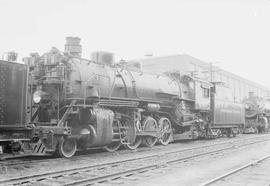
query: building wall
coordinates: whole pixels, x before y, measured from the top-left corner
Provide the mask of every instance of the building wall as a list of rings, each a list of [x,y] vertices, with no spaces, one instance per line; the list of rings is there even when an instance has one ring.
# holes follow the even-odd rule
[[[248,92],[254,92],[256,96],[263,97],[269,97],[270,93],[269,89],[251,81],[231,73],[227,71],[223,70],[211,65],[210,63],[207,63],[188,55],[171,55],[173,56],[156,57],[152,57],[144,59],[137,60],[142,64],[143,71],[150,71],[153,73],[162,73],[170,71],[178,71],[183,74],[188,74],[208,81],[217,82],[221,82],[222,86],[224,86],[225,90],[228,89],[229,94],[233,95],[227,95],[227,99],[234,102],[241,102],[248,96]]]

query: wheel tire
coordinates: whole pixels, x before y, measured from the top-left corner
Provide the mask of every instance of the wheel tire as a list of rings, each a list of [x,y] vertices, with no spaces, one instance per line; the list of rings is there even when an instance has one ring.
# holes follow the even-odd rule
[[[127,140],[127,144],[126,144],[123,146],[127,149],[134,150],[138,148],[141,144],[142,142],[142,138],[138,136],[137,135],[137,129],[136,125],[137,123],[139,127],[140,125],[140,121],[137,119],[136,118],[134,122],[131,122],[131,120],[126,120],[128,121],[124,123],[125,125],[128,129],[127,136],[128,134]]]
[[[149,116],[150,117],[145,118],[145,120],[143,122],[143,130],[146,131],[150,131],[157,130],[158,126],[157,127],[157,123],[155,119]],[[156,137],[148,136],[147,137],[143,137],[142,142],[146,147],[150,147],[150,148],[154,146],[158,140]]]
[[[261,127],[261,133],[267,133],[268,127],[268,119],[266,117],[262,117],[261,119],[260,117],[260,123],[262,124]]]
[[[122,144],[119,137],[119,140],[118,138],[116,138],[112,140],[116,140],[118,139],[119,141],[113,141],[109,144],[107,146],[103,147],[103,149],[109,152],[113,152],[117,151],[121,146]],[[112,133],[116,133],[119,132],[119,127],[123,124],[119,121],[121,120],[115,119],[113,122],[113,127],[112,125],[113,130]]]
[[[118,150],[121,146],[122,145],[120,141],[118,142],[113,142],[110,144],[104,147],[105,150],[109,152],[114,152]]]
[[[66,158],[70,158],[75,155],[75,154],[77,150],[77,143],[76,139],[72,138],[65,137],[61,137],[59,142],[58,145],[58,153],[60,157]]]
[[[136,137],[135,142],[131,144],[125,144],[125,146],[124,147],[131,150],[135,150],[136,149],[141,145],[142,141],[141,137]]]
[[[161,117],[158,122],[159,129],[161,130],[162,134],[161,138],[160,139],[160,143],[165,146],[169,144],[172,134],[172,130],[171,123],[169,119],[165,117]]]

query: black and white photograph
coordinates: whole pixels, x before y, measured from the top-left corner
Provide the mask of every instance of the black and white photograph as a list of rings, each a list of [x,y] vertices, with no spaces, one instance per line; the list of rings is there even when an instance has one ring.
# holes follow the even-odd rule
[[[0,186],[270,186],[270,0],[0,0]]]

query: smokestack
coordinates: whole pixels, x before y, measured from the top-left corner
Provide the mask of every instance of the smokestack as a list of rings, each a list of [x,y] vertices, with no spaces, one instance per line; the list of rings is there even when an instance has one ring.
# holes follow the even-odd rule
[[[81,39],[78,37],[66,37],[65,52],[66,52],[72,55],[77,57],[81,57],[82,51],[82,46],[80,44]]]

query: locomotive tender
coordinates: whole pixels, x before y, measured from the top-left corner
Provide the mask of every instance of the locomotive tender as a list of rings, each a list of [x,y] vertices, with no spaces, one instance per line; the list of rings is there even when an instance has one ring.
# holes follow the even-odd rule
[[[15,149],[17,145],[16,141],[24,142],[25,141],[29,141],[31,128],[25,126],[26,118],[26,104],[27,82],[27,66],[22,64],[0,60],[0,152],[2,153],[4,149],[2,148],[4,147],[9,150]]]
[[[109,151],[115,151],[122,145],[130,149],[135,149],[142,144],[148,147],[152,147],[158,142],[165,145],[174,140],[185,139],[195,139],[203,137],[213,137],[216,130],[228,135],[236,133],[238,129],[244,127],[244,106],[234,103],[226,102],[218,92],[224,92],[222,86],[176,72],[170,72],[163,74],[153,74],[143,72],[138,65],[124,62],[113,64],[114,58],[113,54],[104,52],[94,52],[91,60],[81,58],[81,51],[80,38],[72,37],[66,37],[65,54],[54,48],[41,56],[35,52],[29,57],[23,59],[28,68],[28,75],[24,82],[28,84],[27,95],[27,120],[19,131],[15,121],[8,123],[10,127],[9,140],[5,137],[6,133],[1,130],[0,139],[4,139],[0,143],[1,149],[5,152],[22,152],[34,154],[52,154],[56,153],[63,157],[72,157],[76,151],[96,147],[102,147]],[[1,119],[1,128],[5,128],[5,121]],[[17,132],[23,137],[18,138]],[[25,110],[20,110],[23,115]],[[23,80],[19,77],[18,82]]]

